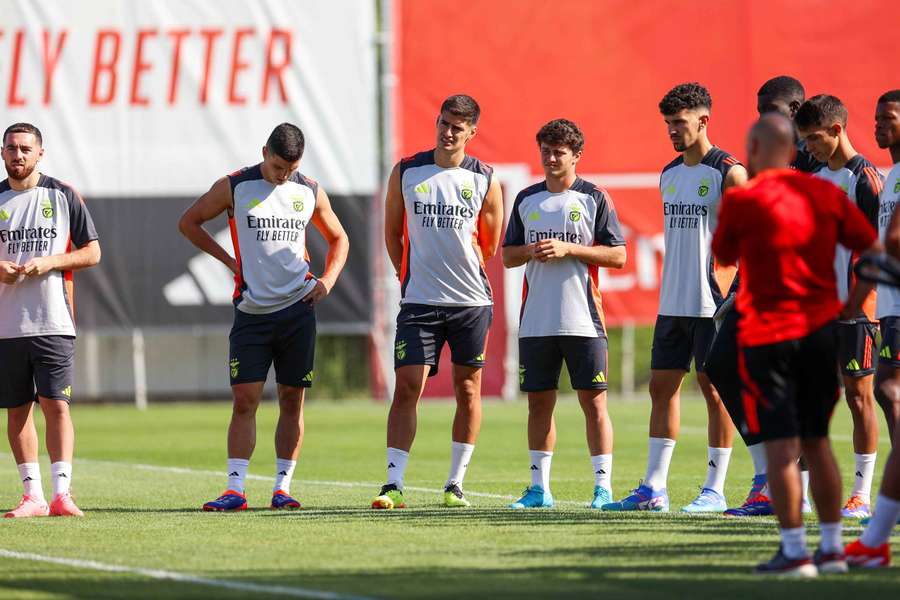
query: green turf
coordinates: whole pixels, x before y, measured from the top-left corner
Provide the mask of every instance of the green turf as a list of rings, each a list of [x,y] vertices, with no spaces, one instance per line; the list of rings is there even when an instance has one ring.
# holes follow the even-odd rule
[[[224,435],[229,416],[227,404],[157,405],[142,414],[129,407],[74,407],[78,436],[74,482],[77,499],[88,516],[83,519],[0,520],[0,549],[183,573],[205,577],[386,598],[530,597],[677,598],[689,596],[741,598],[835,598],[900,595],[900,571],[894,569],[821,578],[810,582],[761,582],[749,573],[750,566],[773,551],[778,540],[772,519],[744,521],[677,515],[603,514],[584,508],[593,485],[578,405],[569,399],[558,404],[559,441],[553,464],[553,492],[560,506],[551,510],[513,512],[504,507],[529,483],[524,431],[525,403],[485,405],[483,431],[466,481],[466,491],[504,497],[472,496],[473,509],[441,509],[439,489],[447,473],[451,405],[423,404],[419,414],[419,433],[407,473],[407,486],[434,491],[406,491],[410,509],[378,513],[367,508],[383,478],[385,406],[366,403],[309,403],[306,414],[306,439],[293,488],[307,507],[301,512],[277,513],[267,510],[272,479],[248,481],[248,500],[255,509],[242,514],[203,514],[198,506],[222,492],[224,481]],[[253,595],[189,583],[159,582],[139,575],[106,573],[0,557],[0,598],[127,597],[248,597]],[[705,412],[702,402],[684,402],[682,435],[676,450],[669,486],[673,508],[691,500],[705,472]],[[643,476],[649,403],[611,405],[616,430],[614,492],[620,497]],[[259,444],[250,473],[269,478],[275,467],[271,440],[276,407],[269,402],[259,413]],[[727,489],[731,505],[741,502],[751,475],[749,458],[737,442]],[[835,442],[848,486],[851,480],[850,415],[842,405],[835,415]],[[0,476],[0,507],[16,503],[21,488],[8,452]],[[201,472],[156,472],[143,465],[190,468]],[[879,473],[888,445],[880,443]],[[848,521],[847,540],[860,529]]]

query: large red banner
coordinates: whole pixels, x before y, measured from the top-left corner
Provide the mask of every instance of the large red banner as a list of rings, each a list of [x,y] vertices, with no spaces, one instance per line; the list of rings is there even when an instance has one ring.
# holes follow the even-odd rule
[[[850,111],[849,134],[857,149],[878,165],[890,164],[888,155],[876,147],[872,134],[875,103],[880,93],[900,86],[896,73],[897,46],[892,33],[900,28],[900,10],[885,0],[859,0],[849,4],[814,0],[788,1],[761,0],[711,3],[556,0],[475,0],[461,5],[435,0],[400,0],[397,4],[398,156],[432,146],[439,102],[452,93],[468,93],[478,100],[484,113],[470,152],[494,165],[527,165],[535,178],[541,174],[533,135],[543,123],[561,116],[577,121],[586,134],[586,147],[578,169],[609,189],[628,234],[629,263],[624,272],[608,273],[601,285],[608,322],[613,325],[628,321],[648,323],[656,317],[662,220],[655,175],[675,156],[656,105],[667,90],[683,81],[699,81],[708,87],[714,100],[709,134],[714,143],[742,158],[745,132],[756,115],[756,91],[767,78],[784,73],[802,80],[809,95],[828,92],[839,96]]]

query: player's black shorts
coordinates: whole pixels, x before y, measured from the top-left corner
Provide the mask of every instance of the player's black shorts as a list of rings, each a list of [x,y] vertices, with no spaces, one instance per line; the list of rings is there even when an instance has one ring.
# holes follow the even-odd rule
[[[746,445],[753,445],[761,441],[758,436],[750,433],[746,425],[742,396],[742,384],[739,373],[739,354],[737,336],[739,313],[733,308],[723,318],[721,325],[714,338],[704,365],[704,371],[718,392],[732,420]]]
[[[837,328],[839,351],[839,363],[842,375],[849,377],[857,378],[875,374],[875,362],[873,357],[876,340],[877,325],[866,320],[852,324],[839,323]]]
[[[879,355],[879,363],[889,366],[896,369],[900,369],[900,317],[896,316],[888,316],[880,319],[881,344]]]
[[[804,338],[767,345],[742,348],[740,369],[744,387],[743,400],[747,425],[751,433],[758,434],[763,441],[795,437],[814,438],[827,436],[832,413],[840,393],[839,372],[834,368],[838,355],[836,323],[830,323]]]
[[[462,307],[446,307],[417,304],[404,304],[398,314],[394,352],[395,368],[411,365],[430,365],[429,377],[438,373],[440,353],[445,342],[449,344],[453,364],[480,368],[484,366],[487,337],[492,320],[492,306]]]
[[[519,379],[521,392],[533,392],[557,389],[563,361],[565,361],[573,388],[577,390],[604,390],[608,389],[607,374],[608,341],[605,335],[600,337],[556,336],[524,337],[519,339]]]
[[[314,361],[316,334],[316,321],[314,306],[301,300],[290,306],[270,314],[247,314],[235,308],[234,323],[230,334],[229,367],[231,385],[245,383],[265,381],[273,361],[278,384],[294,387],[311,387],[314,375]]]
[[[62,400],[67,402],[71,400],[74,371],[75,338],[71,336],[40,336],[0,339],[0,367],[2,371],[0,378],[0,408],[15,408],[34,401],[38,396],[54,400]]]
[[[665,316],[660,314],[656,319],[651,352],[651,369],[678,369],[690,372],[692,358],[697,372],[703,372],[704,365],[715,331],[713,318]]]

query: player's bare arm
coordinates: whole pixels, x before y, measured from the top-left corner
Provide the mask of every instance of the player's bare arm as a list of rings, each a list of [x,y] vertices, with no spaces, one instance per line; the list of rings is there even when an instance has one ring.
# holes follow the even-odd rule
[[[349,250],[349,239],[330,203],[330,199],[324,190],[319,186],[317,193],[315,210],[312,217],[312,223],[326,241],[329,247],[325,262],[325,270],[322,276],[317,279],[316,286],[302,301],[315,304],[326,296],[334,286],[346,262]]]
[[[385,244],[391,262],[398,277],[401,269],[403,251],[405,210],[402,194],[399,168],[399,164],[392,169],[389,179],[385,203]]]
[[[477,239],[482,258],[486,261],[495,255],[502,233],[504,211],[501,185],[496,179],[492,179],[490,186],[484,199],[480,214]]]
[[[35,257],[20,267],[20,272],[27,276],[41,276],[52,270],[67,271],[72,271],[90,267],[99,263],[102,254],[98,240],[92,240],[80,248],[70,252],[42,257]]]
[[[723,295],[727,294],[733,282],[737,272],[737,265],[726,265],[717,261],[714,266],[715,277],[720,290]],[[741,186],[747,183],[749,178],[748,173],[745,167],[741,165],[735,165],[727,172],[724,182],[724,189]]]
[[[586,246],[553,239],[545,239],[535,244],[534,256],[538,260],[544,262],[569,256],[581,261],[589,265],[619,269],[624,267],[627,255],[626,246],[606,246],[602,245]]]
[[[848,301],[843,310],[840,316],[841,319],[853,319],[862,312],[862,307],[869,294],[875,289],[876,283],[861,278],[857,278],[849,294]],[[861,256],[870,256],[880,254],[885,251],[885,246],[877,239],[868,249],[861,253]]]
[[[179,231],[198,248],[221,262],[233,272],[237,274],[237,264],[235,259],[204,229],[203,224],[211,220],[232,207],[232,194],[228,177],[223,177],[214,183],[210,190],[197,199],[184,213],[179,221]]]
[[[514,268],[525,264],[534,257],[534,250],[537,244],[528,244],[517,246],[506,246],[502,248],[502,259],[503,263],[506,268]]]

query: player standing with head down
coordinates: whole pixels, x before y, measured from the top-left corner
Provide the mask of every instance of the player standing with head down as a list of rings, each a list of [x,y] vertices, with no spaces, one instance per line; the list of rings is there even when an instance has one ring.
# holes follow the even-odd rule
[[[900,417],[900,288],[878,283],[877,314],[881,325],[882,341],[876,378],[876,395],[884,412],[892,442],[892,448],[886,463],[874,514],[860,538],[847,546],[845,552],[850,566],[871,567],[889,566],[891,557],[889,541],[892,529],[900,520]],[[895,210],[900,200],[900,89],[886,92],[878,99],[875,116],[875,135],[879,148],[889,148],[893,164],[880,197],[879,230],[889,254],[900,260],[900,214]]]
[[[746,186],[726,193],[712,247],[717,258],[728,265],[740,261],[742,274],[736,303],[741,316],[739,323],[740,370],[744,386],[745,418],[751,433],[758,434],[766,445],[769,484],[781,534],[781,547],[772,559],[757,566],[757,573],[803,576],[846,571],[841,540],[841,479],[828,437],[829,421],[838,396],[836,320],[844,305],[838,298],[834,261],[838,243],[856,252],[875,252],[881,247],[865,217],[839,188],[808,175],[788,168],[795,154],[793,124],[783,115],[766,114],[752,127],[748,140],[748,164],[754,179]],[[820,520],[821,542],[814,558],[808,556],[801,510],[801,482],[797,460],[802,452],[809,465],[813,492]],[[872,284],[859,284],[853,298],[862,297]]]
[[[0,407],[7,408],[8,438],[24,487],[24,496],[16,508],[4,515],[9,518],[43,516],[83,516],[70,495],[74,446],[74,431],[69,408],[73,385],[75,340],[73,271],[95,265],[99,262],[101,253],[96,230],[82,199],[71,187],[38,171],[36,167],[43,156],[42,135],[36,127],[27,123],[16,123],[7,128],[3,136],[2,156],[8,176],[0,185],[0,301],[4,315],[0,323],[0,362],[4,370],[0,382]],[[38,438],[33,419],[35,401],[39,404],[46,420],[46,443],[51,462],[53,497],[49,507],[44,497],[38,460]]]
[[[838,328],[839,344],[839,367],[842,373],[846,399],[853,417],[855,469],[854,487],[842,511],[844,517],[864,518],[870,515],[870,496],[876,458],[878,435],[874,390],[876,324],[875,319],[875,293],[866,300],[859,313],[841,321]],[[878,228],[879,195],[883,187],[883,178],[874,165],[855,151],[847,134],[848,112],[842,102],[834,96],[818,95],[805,102],[797,112],[796,122],[800,135],[815,158],[825,164],[814,174],[833,183],[845,192],[865,214],[873,228]],[[853,278],[852,271],[856,258],[848,249],[839,246],[835,260],[835,268],[838,279],[838,292],[841,300],[846,302]]]
[[[270,508],[300,508],[300,503],[290,495],[290,485],[304,435],[303,404],[306,389],[312,385],[316,331],[315,304],[325,298],[334,285],[347,259],[350,244],[323,188],[297,171],[306,143],[301,129],[285,122],[274,129],[262,150],[263,161],[220,179],[184,213],[179,224],[180,231],[196,246],[223,263],[235,274],[234,321],[230,336],[229,365],[234,407],[228,431],[227,489],[220,497],[203,505],[205,511],[230,511],[247,509],[244,484],[256,440],[256,414],[270,366],[274,363],[279,405],[279,417],[275,434],[276,476]],[[310,223],[322,234],[329,246],[323,276],[315,277],[310,271],[305,234]],[[205,230],[202,225],[225,211],[228,217],[236,257],[231,257]]]
[[[502,192],[491,167],[465,153],[466,146],[476,134],[481,111],[476,101],[468,95],[454,95],[443,101],[436,122],[436,147],[401,160],[394,168],[389,179],[385,210],[385,239],[387,251],[401,283],[401,309],[398,315],[395,348],[396,385],[387,425],[387,481],[373,501],[372,508],[387,509],[406,507],[403,492],[405,471],[416,430],[417,405],[429,376],[436,374],[443,343],[449,343],[457,408],[452,428],[451,465],[445,488],[445,505],[455,507],[470,505],[461,489],[481,425],[481,378],[488,332],[492,319],[492,297],[484,262],[495,254],[503,226]]]
[[[647,472],[640,486],[621,501],[604,505],[605,510],[637,510],[668,511],[667,476],[680,425],[679,405],[681,384],[693,361],[698,373],[698,381],[707,403],[708,417],[708,473],[698,498],[682,509],[687,512],[720,512],[725,511],[724,484],[731,453],[733,430],[731,420],[716,391],[703,371],[703,365],[715,331],[713,316],[731,282],[728,276],[732,269],[717,275],[710,247],[722,193],[725,189],[746,182],[746,171],[732,155],[712,145],[707,135],[712,102],[708,91],[696,82],[678,85],[668,92],[659,104],[671,142],[680,156],[663,169],[660,181],[664,212],[665,253],[661,286],[659,313],[654,332],[651,363],[650,393],[652,402]]]
[[[727,509],[724,514],[728,516],[767,516],[773,513],[767,486],[767,464],[763,442],[747,430],[741,397],[741,385],[738,369],[737,325],[739,318],[738,312],[733,308],[733,299],[738,282],[736,278],[729,293],[729,297],[715,315],[718,328],[705,364],[706,373],[719,393],[751,456],[754,472],[750,490],[742,506]],[[757,110],[760,116],[770,112],[778,113],[793,120],[797,111],[805,100],[805,90],[801,82],[790,76],[782,75],[767,80],[759,89],[757,95]],[[805,143],[798,138],[795,158],[790,167],[800,171],[811,173],[821,168],[824,164],[815,160],[806,148]],[[801,475],[804,481],[804,512],[809,512],[813,509],[806,499],[808,476],[805,466],[801,461]]]
[[[503,264],[509,268],[526,265],[519,330],[520,388],[529,395],[528,438],[532,484],[511,508],[549,507],[554,504],[549,484],[551,461],[557,435],[553,416],[561,367],[564,360],[585,416],[588,447],[595,481],[591,508],[598,508],[612,500],[611,487],[613,432],[606,405],[608,345],[598,287],[598,267],[623,268],[627,253],[616,213],[607,192],[576,176],[576,165],[583,153],[584,136],[575,123],[561,118],[545,124],[536,136],[546,180],[520,192],[513,207],[503,247]]]

